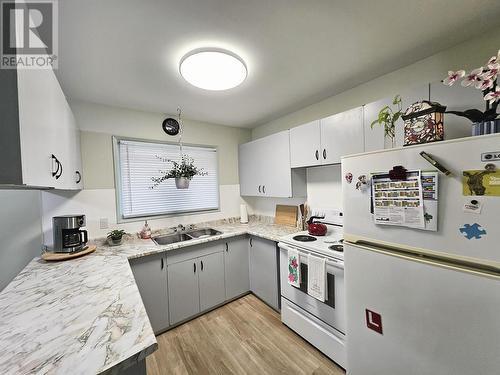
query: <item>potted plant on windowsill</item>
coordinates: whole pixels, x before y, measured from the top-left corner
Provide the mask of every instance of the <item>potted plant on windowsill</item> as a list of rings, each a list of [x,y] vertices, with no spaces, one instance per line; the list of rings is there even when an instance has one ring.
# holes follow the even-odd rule
[[[110,232],[109,231],[107,238],[109,244],[113,246],[116,246],[121,244],[123,239],[123,235],[127,233],[123,230],[114,230]]]
[[[169,162],[172,163],[172,167],[169,171],[165,172],[160,172],[164,174],[159,177],[153,177],[151,178],[154,184],[151,188],[155,188],[160,184],[168,179],[175,179],[176,189],[185,189],[189,188],[189,184],[193,177],[197,175],[203,176],[209,174],[203,171],[203,168],[199,168],[194,165],[194,159],[183,153],[180,163],[174,160],[157,157],[165,162]]]
[[[472,87],[481,91],[485,102],[485,111],[481,111],[477,109],[470,109],[463,111],[447,111],[444,113],[449,113],[469,119],[473,124],[473,128],[472,135],[476,135],[500,132],[500,120],[498,117],[497,109],[500,102],[500,86],[498,86],[498,77],[500,77],[500,49],[497,55],[490,58],[485,67],[480,67],[467,73],[465,70],[449,71],[448,76],[442,81],[446,86],[451,86],[462,78],[461,85],[464,87]]]

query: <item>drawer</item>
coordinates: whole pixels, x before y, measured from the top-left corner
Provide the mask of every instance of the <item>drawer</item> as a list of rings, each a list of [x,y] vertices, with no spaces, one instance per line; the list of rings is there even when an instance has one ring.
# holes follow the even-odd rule
[[[282,322],[338,364],[346,369],[346,357],[345,338],[340,332],[336,331],[317,318],[282,297],[281,300],[281,318]]]

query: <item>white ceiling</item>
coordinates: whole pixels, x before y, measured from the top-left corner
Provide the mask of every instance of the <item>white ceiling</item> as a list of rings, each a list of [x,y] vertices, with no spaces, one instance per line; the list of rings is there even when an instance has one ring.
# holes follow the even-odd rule
[[[59,4],[59,77],[66,94],[71,98],[148,111],[175,113],[177,106],[182,106],[185,118],[240,127],[253,127],[404,66],[487,31],[491,26],[499,24],[500,1],[496,0],[375,0],[89,0],[61,0]],[[249,71],[247,80],[239,87],[223,92],[208,92],[191,86],[183,80],[178,71],[178,62],[189,50],[203,47],[215,47],[228,49],[239,55],[246,61]]]

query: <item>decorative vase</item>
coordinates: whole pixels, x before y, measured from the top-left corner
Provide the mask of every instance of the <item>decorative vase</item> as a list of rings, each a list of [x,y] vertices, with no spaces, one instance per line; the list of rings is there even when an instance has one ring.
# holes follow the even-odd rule
[[[479,122],[472,123],[472,136],[483,135],[489,134],[500,133],[500,119],[494,119],[496,120]]]
[[[181,177],[179,178],[175,178],[176,188],[179,189],[188,189],[189,187],[190,179],[189,179],[185,177]]]

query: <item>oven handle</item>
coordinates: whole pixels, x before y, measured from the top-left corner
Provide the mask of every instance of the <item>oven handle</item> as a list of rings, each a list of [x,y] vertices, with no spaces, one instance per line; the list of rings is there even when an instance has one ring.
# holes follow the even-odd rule
[[[278,245],[281,249],[288,251],[290,249],[298,251],[299,255],[299,259],[301,255],[305,257],[310,254],[319,257],[317,256],[322,256],[327,259],[326,262],[327,265],[330,266],[344,270],[344,263],[336,260],[334,260],[324,255],[312,252],[304,251],[306,250],[296,248],[280,242]]]

